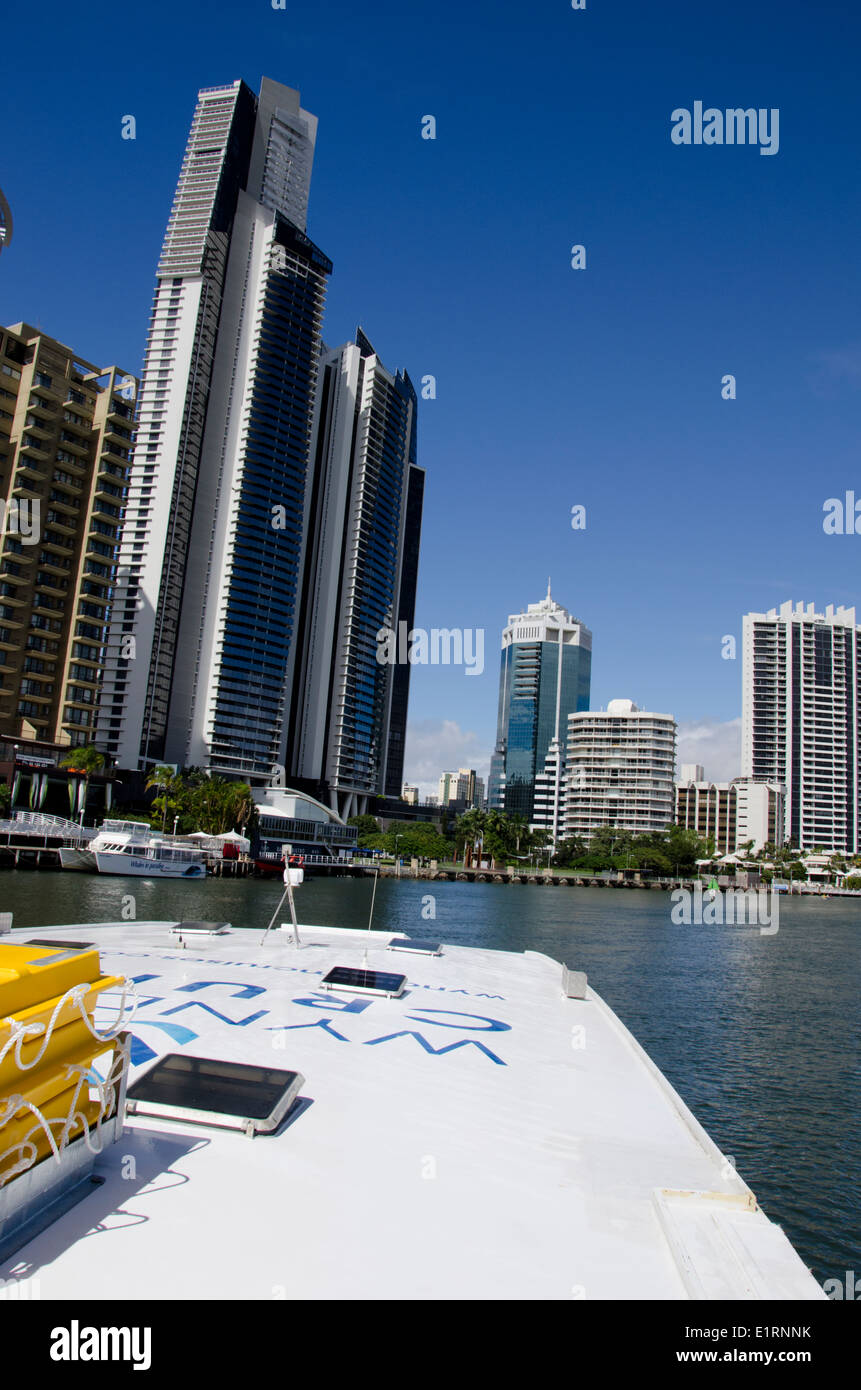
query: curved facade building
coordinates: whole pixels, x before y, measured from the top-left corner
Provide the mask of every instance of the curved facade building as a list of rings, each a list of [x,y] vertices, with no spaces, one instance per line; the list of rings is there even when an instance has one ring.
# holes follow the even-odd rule
[[[599,827],[612,826],[636,834],[665,830],[675,819],[675,785],[676,725],[672,715],[641,711],[631,700],[611,700],[606,710],[569,715],[568,723],[564,825],[564,836],[578,836],[588,841]]]

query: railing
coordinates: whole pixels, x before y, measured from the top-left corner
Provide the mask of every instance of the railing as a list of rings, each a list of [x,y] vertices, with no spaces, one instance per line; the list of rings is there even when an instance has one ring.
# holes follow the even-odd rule
[[[38,812],[18,811],[12,820],[0,821],[0,833],[39,836],[63,836],[77,839],[91,839],[97,832],[91,829],[84,829],[77,823],[62,817]]]

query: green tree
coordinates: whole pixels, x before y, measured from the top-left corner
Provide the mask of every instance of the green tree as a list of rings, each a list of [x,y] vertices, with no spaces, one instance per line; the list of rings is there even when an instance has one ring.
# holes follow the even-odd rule
[[[572,867],[581,862],[586,857],[586,842],[579,836],[571,836],[559,842],[553,860],[553,864],[558,867]]]
[[[454,840],[456,848],[464,850],[464,858],[466,859],[465,849],[467,844],[473,847],[477,846],[480,854],[483,848],[489,814],[474,808],[467,811],[457,818],[454,833]]]
[[[522,817],[507,817],[503,812],[492,810],[485,813],[484,846],[491,856],[492,867],[496,868],[498,860],[508,858],[516,852],[516,848],[523,836],[525,823]]]
[[[666,853],[673,871],[684,877],[694,873],[697,859],[708,857],[713,851],[713,844],[700,839],[695,831],[671,824],[666,831]]]
[[[356,828],[358,833],[357,844],[359,848],[371,848],[375,847],[368,842],[371,839],[380,835],[380,825],[378,820],[371,815],[363,814],[348,818],[347,824]]]
[[[178,772],[173,768],[166,765],[157,765],[151,772],[146,783],[146,790],[161,789],[164,795],[153,799],[152,806],[154,812],[160,811],[162,815],[162,829],[164,833],[170,792],[178,781]]]
[[[252,828],[256,821],[256,808],[250,788],[246,783],[229,781],[218,776],[203,779],[201,783],[189,791],[182,784],[178,789],[177,800],[181,813],[185,806],[190,808],[200,830],[213,835],[222,835],[230,832],[237,827],[241,830]]]

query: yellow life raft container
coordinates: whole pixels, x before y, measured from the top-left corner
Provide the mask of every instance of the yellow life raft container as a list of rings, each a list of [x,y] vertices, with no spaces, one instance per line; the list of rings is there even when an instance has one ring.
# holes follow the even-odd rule
[[[84,1136],[92,1148],[99,1146],[89,1138],[114,1111],[128,1064],[128,1050],[120,1043],[119,1030],[128,1019],[117,1020],[117,1027],[104,1034],[95,1029],[94,1012],[102,992],[121,989],[123,996],[118,1013],[123,1014],[128,982],[121,977],[102,975],[97,948],[71,948],[59,940],[55,946],[0,945],[0,1188],[45,1158],[59,1159],[67,1143]]]

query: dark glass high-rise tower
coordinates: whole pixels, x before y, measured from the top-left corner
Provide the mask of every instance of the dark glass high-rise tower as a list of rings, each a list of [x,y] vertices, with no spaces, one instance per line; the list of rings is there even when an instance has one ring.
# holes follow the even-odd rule
[[[291,735],[294,761],[289,769],[343,817],[366,810],[368,798],[383,794],[391,784],[401,788],[410,665],[380,663],[378,633],[402,621],[411,629],[415,606],[424,476],[416,464],[416,393],[406,372],[389,373],[361,328],[354,342],[324,353],[319,378],[312,496],[309,503],[308,542],[298,683],[303,697],[293,702],[297,725]]]
[[[565,742],[568,713],[589,710],[592,633],[551,598],[549,583],[546,598],[519,614],[511,615],[503,632],[496,749],[491,760],[487,807],[534,820],[536,777],[544,771],[545,761],[554,740]]]
[[[141,394],[140,420],[124,528],[100,722],[101,741],[123,766],[194,765],[260,786],[283,769],[346,814],[402,776],[409,671],[378,663],[376,632],[400,620],[413,624],[423,475],[416,465],[416,393],[406,373],[389,374],[365,335],[333,353],[321,343],[323,305],[331,263],[304,231],[318,121],[301,107],[298,93],[264,78],[258,97],[243,83],[200,91],[161,257]]]
[[[140,421],[129,491],[99,728],[100,740],[125,767],[165,760],[264,782],[286,756],[304,545],[303,523],[324,299],[331,263],[304,233],[317,124],[293,90],[264,78],[258,98],[243,82],[200,91],[161,256],[141,391]]]

